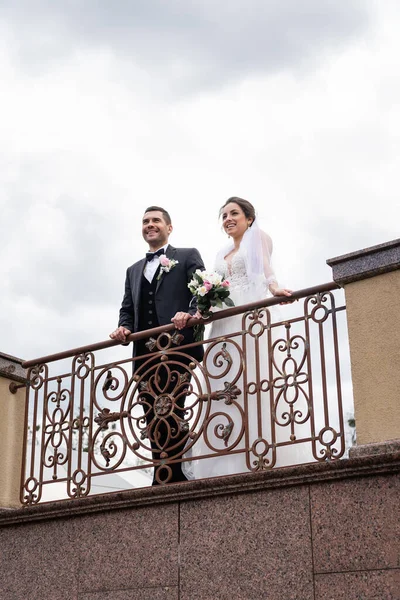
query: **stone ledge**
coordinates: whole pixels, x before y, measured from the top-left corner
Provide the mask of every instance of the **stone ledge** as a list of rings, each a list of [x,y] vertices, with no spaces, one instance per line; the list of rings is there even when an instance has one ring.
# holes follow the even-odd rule
[[[22,368],[22,364],[23,360],[16,357],[11,356],[7,354],[0,352],[0,376],[16,382],[23,383],[27,382],[26,374],[26,370]]]
[[[9,525],[91,514],[107,511],[189,501],[220,496],[270,490],[285,487],[317,484],[330,481],[400,472],[400,449],[398,451],[338,460],[333,462],[316,463],[283,468],[261,473],[251,473],[207,479],[160,487],[151,487],[95,496],[73,500],[65,500],[14,509],[7,509],[0,511],[0,528]]]
[[[358,446],[356,445],[349,449],[349,454],[350,458],[368,457],[385,455],[395,453],[400,453],[400,439],[396,439],[394,440],[390,440],[386,442],[370,443]]]
[[[400,239],[392,241],[326,260],[327,264],[332,267],[334,281],[341,285],[400,269]]]

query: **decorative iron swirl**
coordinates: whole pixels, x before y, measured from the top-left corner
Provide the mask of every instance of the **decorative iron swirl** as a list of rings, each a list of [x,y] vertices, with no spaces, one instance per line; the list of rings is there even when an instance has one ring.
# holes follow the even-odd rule
[[[224,441],[225,448],[226,447],[228,447],[228,442],[234,426],[234,422],[229,417],[229,421],[227,425],[225,425],[219,424],[215,426],[214,431],[216,437]]]
[[[268,318],[270,313],[264,308],[260,308],[249,312],[244,315],[244,320],[245,328],[250,336],[254,338],[260,338],[263,334],[265,330],[269,328],[269,318],[268,320],[267,325],[264,321],[268,312]]]
[[[155,478],[158,483],[162,485],[163,484],[167,483],[171,480],[172,476],[172,470],[170,466],[166,464],[163,464],[157,468],[155,472]]]
[[[45,401],[45,420],[43,424],[44,431],[43,436],[44,445],[42,455],[42,463],[44,467],[53,469],[52,480],[58,480],[57,467],[66,464],[68,460],[68,453],[61,449],[61,447],[68,448],[70,438],[71,424],[68,417],[71,413],[72,398],[70,389],[61,387],[63,382],[61,377],[56,377],[57,389],[49,392]]]
[[[339,454],[339,450],[333,446],[338,439],[339,435],[334,428],[327,426],[320,430],[317,438],[319,442],[325,448],[321,448],[318,455],[315,457],[319,460],[327,461],[334,460]]]
[[[128,377],[125,369],[118,365],[114,365],[111,367],[106,367],[101,370],[97,376],[94,383],[94,404],[100,411],[102,408],[97,397],[98,395],[98,389],[101,384],[101,396],[111,402],[115,402],[123,398],[128,384]],[[118,392],[114,395],[111,395],[112,392]]]
[[[272,463],[267,456],[271,449],[271,445],[263,438],[257,438],[253,443],[250,449],[251,454],[253,454],[256,458],[256,460],[253,460],[251,470],[254,471],[264,471],[272,467]]]
[[[127,443],[125,438],[122,433],[116,430],[112,431],[103,438],[100,437],[103,430],[99,427],[93,436],[91,445],[89,449],[90,455],[94,464],[101,470],[117,469],[125,459],[127,451]],[[99,462],[97,454],[93,451],[97,444],[99,444],[100,452],[105,464]],[[115,460],[110,467],[110,463],[114,458]],[[101,438],[101,443],[98,443]]]
[[[171,335],[170,333],[166,332],[161,333],[156,339],[151,336],[145,344],[145,346],[152,352],[156,350],[163,351],[170,349],[172,345],[180,345],[184,339],[184,336],[177,330]]]
[[[174,360],[167,360],[157,364],[152,364],[148,360],[136,373],[136,384],[130,395],[123,404],[130,416],[129,421],[129,432],[136,442],[143,443],[145,439],[153,445],[153,454],[157,448],[160,453],[168,448],[169,454],[174,453],[184,425],[187,420],[186,410],[182,408],[189,391],[188,380],[192,373],[189,366]],[[183,373],[174,369],[174,365],[187,370]],[[138,438],[136,429],[140,432],[140,439]],[[137,410],[138,406],[142,408],[143,412]],[[148,444],[147,449],[152,448]]]
[[[76,487],[72,487],[70,496],[73,498],[80,498],[85,496],[88,494],[89,490],[88,486],[84,487],[84,484],[87,483],[87,473],[82,469],[76,469],[72,475],[72,484]]]
[[[177,443],[181,438],[182,431],[189,440],[191,434],[189,420],[193,415],[194,408],[185,409],[179,408],[188,394],[193,393],[193,387],[188,381],[196,365],[192,360],[189,365],[179,362],[179,353],[174,353],[175,360],[169,360],[169,355],[162,355],[160,363],[154,363],[154,356],[150,356],[140,366],[118,397],[122,397],[120,411],[111,411],[107,408],[101,408],[94,420],[98,427],[93,436],[92,449],[100,440],[100,431],[104,432],[111,422],[116,422],[120,431],[113,430],[101,442],[100,451],[108,469],[116,469],[126,457],[128,449],[138,457],[147,461],[150,450],[159,453],[160,460],[164,460],[163,454],[173,458],[177,453]],[[116,386],[116,377],[105,376],[109,389]],[[100,376],[104,376],[104,370],[95,381],[98,388]],[[175,365],[179,365],[180,370],[185,369],[184,373],[177,371]],[[94,456],[96,465],[104,469],[104,465],[100,466]],[[186,355],[180,355],[186,359]]]
[[[31,368],[28,373],[28,377],[30,381],[30,385],[33,390],[38,390],[43,386],[44,380],[48,378],[48,365],[42,364]]]
[[[247,393],[250,395],[254,395],[258,392],[268,392],[270,389],[270,381],[267,379],[263,379],[257,383],[253,381],[247,383]]]
[[[65,433],[69,431],[70,427],[69,422],[65,418],[65,414],[63,410],[59,408],[56,408],[53,413],[52,417],[51,422],[45,425],[44,429],[44,433],[47,438],[45,444],[46,449],[50,445],[54,449],[58,449],[61,445],[63,441],[66,446],[68,443],[68,437]]]
[[[40,501],[42,493],[41,492],[41,487],[37,478],[33,477],[28,477],[24,483],[22,494],[22,501],[24,505],[31,505],[36,504]]]
[[[327,320],[332,311],[335,307],[335,300],[333,294],[330,292],[326,292],[322,293],[318,293],[314,296],[308,297],[305,301],[305,309],[306,317],[311,318],[315,322],[321,324]],[[330,300],[330,309],[325,305]],[[322,313],[322,315],[318,316],[318,312]]]
[[[204,420],[203,424],[198,434],[202,434],[206,447],[215,452],[220,452],[221,448],[212,442],[210,438],[210,432],[218,440],[223,440],[226,450],[233,450],[240,442],[243,438],[245,430],[245,416],[244,411],[240,405],[235,403],[236,412],[234,420],[231,413],[219,411],[214,412]],[[229,438],[233,435],[232,439]]]
[[[91,371],[92,366],[94,362],[94,357],[93,353],[89,352],[85,352],[74,357],[72,365],[72,369],[74,374],[78,377],[78,379],[82,380],[87,378]]]
[[[303,424],[310,418],[311,410],[311,403],[304,387],[309,382],[308,372],[303,370],[307,358],[306,341],[301,335],[295,335],[286,339],[279,339],[274,342],[272,346],[272,360],[274,368],[280,374],[272,380],[272,387],[278,391],[274,401],[274,412],[273,417],[276,424],[280,426],[287,426],[291,424]],[[286,354],[279,366],[276,352]],[[299,404],[299,397],[303,398],[304,402],[303,409],[295,407]],[[300,355],[299,359],[294,358],[293,353],[294,350],[300,350]],[[288,407],[288,409],[280,408],[281,402]],[[287,328],[288,334],[289,337],[289,328]]]
[[[233,453],[246,461],[248,470],[263,471],[291,461],[290,442],[295,442],[300,452],[304,446],[307,456],[311,445],[314,461],[338,460],[345,452],[336,314],[335,299],[330,292],[320,292],[304,300],[304,314],[293,319],[271,324],[271,312],[265,308],[248,311],[242,315],[242,330],[206,341],[204,363],[200,365],[181,348],[181,333],[163,334],[148,340],[152,355],[96,367],[93,353],[85,351],[74,357],[70,373],[50,377],[48,364],[38,364],[28,371],[30,386],[27,390],[27,430],[33,441],[27,445],[26,478],[20,497],[25,505],[39,502],[52,479],[66,481],[68,496],[78,498],[89,494],[93,466],[105,473],[130,468],[155,467],[155,478],[161,484],[171,480],[174,463],[202,436],[206,446],[202,455]],[[136,367],[134,375],[129,371],[133,362]],[[67,464],[68,477],[61,477]],[[90,402],[89,417],[84,416]],[[332,417],[331,397],[334,403],[334,413]]]

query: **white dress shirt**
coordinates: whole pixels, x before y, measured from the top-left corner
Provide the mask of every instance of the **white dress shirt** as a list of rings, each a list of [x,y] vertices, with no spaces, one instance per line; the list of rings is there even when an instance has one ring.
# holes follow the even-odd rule
[[[149,282],[151,283],[159,265],[160,260],[160,256],[155,256],[152,260],[148,261],[146,261],[146,265],[144,269],[144,275]],[[164,250],[164,254],[169,244],[168,243],[162,247]]]

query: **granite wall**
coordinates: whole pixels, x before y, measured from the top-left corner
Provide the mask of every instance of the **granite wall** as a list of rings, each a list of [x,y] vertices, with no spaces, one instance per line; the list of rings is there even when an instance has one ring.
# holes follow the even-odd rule
[[[260,473],[151,488],[0,512],[0,600],[165,600],[400,600],[400,447],[395,443],[384,451],[327,464],[317,464]]]

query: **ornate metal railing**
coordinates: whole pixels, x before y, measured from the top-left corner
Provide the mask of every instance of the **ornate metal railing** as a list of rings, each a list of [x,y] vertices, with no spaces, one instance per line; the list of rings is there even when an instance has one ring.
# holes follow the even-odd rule
[[[21,502],[26,505],[61,498],[79,498],[90,494],[149,485],[154,471],[156,481],[161,484],[173,481],[174,465],[182,466],[187,476],[193,470],[195,478],[240,472],[259,471],[295,464],[340,459],[345,451],[341,357],[344,361],[348,387],[347,335],[344,305],[336,306],[336,299],[342,293],[334,282],[294,293],[292,298],[301,301],[279,306],[283,298],[273,298],[214,313],[211,336],[204,344],[204,360],[200,362],[192,357],[200,342],[180,347],[180,334],[170,325],[131,335],[129,341],[147,338],[150,354],[135,360],[131,358],[99,360],[99,351],[119,345],[111,340],[22,363],[28,371],[24,461],[22,479]],[[228,335],[218,336],[218,324],[228,317],[234,330]],[[191,318],[189,325],[199,323]]]

